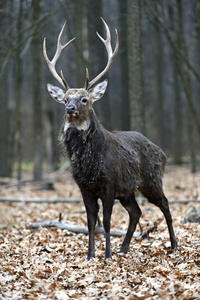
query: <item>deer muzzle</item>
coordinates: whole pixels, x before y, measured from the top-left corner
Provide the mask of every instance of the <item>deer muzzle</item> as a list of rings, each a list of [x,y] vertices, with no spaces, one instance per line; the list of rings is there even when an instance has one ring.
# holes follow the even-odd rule
[[[73,114],[75,112],[76,108],[76,106],[72,104],[71,104],[67,106],[66,109],[67,114]]]
[[[69,104],[66,108],[66,112],[69,118],[78,118],[79,114],[78,110],[77,109],[76,105],[72,104]]]

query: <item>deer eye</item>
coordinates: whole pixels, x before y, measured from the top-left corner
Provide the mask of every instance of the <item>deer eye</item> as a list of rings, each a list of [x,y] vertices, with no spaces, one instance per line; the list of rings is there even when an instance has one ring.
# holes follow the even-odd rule
[[[87,99],[86,98],[82,98],[81,101],[82,103],[86,104],[87,103]]]

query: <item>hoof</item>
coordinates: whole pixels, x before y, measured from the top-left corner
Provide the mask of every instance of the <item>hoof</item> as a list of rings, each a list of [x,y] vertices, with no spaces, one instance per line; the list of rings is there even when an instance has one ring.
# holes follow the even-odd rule
[[[106,256],[104,260],[111,259],[113,257],[111,256],[107,256],[107,258]]]
[[[112,257],[111,253],[107,253],[109,254],[105,254],[105,260],[111,258],[112,258]]]
[[[87,259],[88,261],[93,258],[95,258],[95,256],[91,256],[93,255],[87,257]]]
[[[125,255],[128,251],[129,250],[124,247],[120,247],[122,248],[119,250],[119,253],[124,253]]]
[[[176,240],[175,241],[171,243],[171,249],[175,251],[178,249],[178,244]]]

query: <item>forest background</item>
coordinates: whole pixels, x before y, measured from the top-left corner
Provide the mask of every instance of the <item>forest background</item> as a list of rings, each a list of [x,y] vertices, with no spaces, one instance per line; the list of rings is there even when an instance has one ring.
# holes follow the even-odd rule
[[[38,0],[2,0],[0,6],[0,84],[1,88],[0,99],[0,177],[10,177],[16,169],[20,181],[22,168],[30,167],[33,171],[33,178],[38,181],[42,178],[44,169],[52,170],[62,165],[57,139],[63,119],[64,107],[51,99],[45,86],[48,82],[57,85],[49,71],[43,57],[42,48],[43,38],[47,37],[47,51],[50,58],[54,55],[58,34],[66,19],[68,23],[62,38],[63,43],[76,36],[76,40],[63,53],[57,65],[58,72],[62,69],[70,87],[83,87],[85,79],[85,68],[89,68],[90,78],[95,77],[105,66],[107,59],[107,55],[103,45],[96,35],[96,31],[105,36],[103,25],[100,17],[102,16],[110,27],[113,45],[115,41],[114,29],[117,28],[119,36],[119,51],[111,70],[107,76],[109,83],[106,94],[94,107],[99,119],[108,130],[136,130],[143,133],[166,152],[168,156],[168,160],[176,164],[187,162],[191,163],[191,169],[194,173],[198,165],[198,151],[200,144],[200,107],[199,103],[200,87],[200,0],[150,0],[129,0],[125,1],[115,0],[75,0],[56,1]]]

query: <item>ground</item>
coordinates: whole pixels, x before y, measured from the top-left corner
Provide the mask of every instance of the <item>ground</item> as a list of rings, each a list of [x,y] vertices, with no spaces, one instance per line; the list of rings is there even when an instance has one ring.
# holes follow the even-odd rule
[[[170,205],[174,227],[178,241],[178,250],[173,252],[169,248],[169,239],[167,227],[160,210],[151,204],[145,203],[139,203],[142,210],[141,224],[144,230],[152,226],[154,222],[158,223],[157,230],[152,232],[148,238],[140,241],[136,238],[132,240],[129,252],[125,254],[118,254],[123,237],[111,237],[112,259],[104,260],[104,252],[105,240],[103,235],[96,235],[96,258],[87,261],[87,250],[88,236],[81,234],[76,234],[58,229],[42,228],[38,230],[31,230],[26,228],[25,221],[44,221],[57,219],[60,212],[62,212],[63,220],[72,224],[87,225],[85,209],[83,204],[64,203],[51,204],[31,203],[24,205],[20,203],[1,203],[0,214],[0,299],[56,299],[60,300],[73,299],[199,299],[200,283],[200,259],[199,255],[200,241],[200,224],[194,223],[184,224],[183,221],[186,210],[190,204],[175,203]],[[200,172],[192,175],[187,167],[178,167],[168,166],[164,176],[164,187],[165,193],[169,200],[183,200],[200,198]],[[16,186],[5,189],[0,188],[0,197],[31,198],[64,198],[68,197],[77,198],[81,197],[77,187],[68,173],[59,176],[55,184],[55,191],[33,191],[35,185],[30,185],[23,186],[21,192],[16,192]],[[114,207],[112,217],[112,228],[127,230],[128,215],[118,202]],[[102,210],[99,217],[102,218]]]

